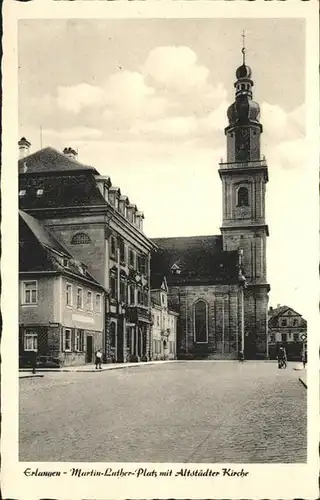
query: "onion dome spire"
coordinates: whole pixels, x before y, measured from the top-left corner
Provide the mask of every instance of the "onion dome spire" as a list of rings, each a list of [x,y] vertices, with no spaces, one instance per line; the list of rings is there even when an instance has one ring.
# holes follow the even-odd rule
[[[252,74],[251,68],[246,63],[245,33],[243,32],[242,36],[243,40],[243,45],[241,50],[242,54],[242,65],[237,68],[236,73],[236,82],[234,83],[235,91],[235,101],[228,109],[227,115],[229,121],[229,125],[234,125],[237,123],[259,122],[260,110],[259,104],[252,100],[253,95],[252,90],[254,83],[251,78]]]

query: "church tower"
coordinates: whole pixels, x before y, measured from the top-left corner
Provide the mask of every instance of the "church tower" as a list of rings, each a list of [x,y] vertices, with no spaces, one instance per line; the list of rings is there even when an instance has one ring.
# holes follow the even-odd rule
[[[225,130],[227,145],[227,161],[220,163],[219,173],[222,181],[223,209],[223,218],[221,230],[223,238],[223,248],[227,251],[243,249],[243,272],[248,285],[244,292],[244,304],[245,354],[246,358],[267,357],[267,324],[268,294],[270,287],[267,282],[266,267],[266,240],[269,233],[265,218],[265,202],[266,184],[268,180],[268,170],[265,158],[261,158],[260,147],[260,138],[263,128],[259,121],[260,115],[260,107],[253,99],[252,89],[254,84],[251,78],[252,73],[245,60],[245,47],[242,48],[243,64],[236,70],[235,95],[235,101],[228,109],[227,114],[229,123]]]

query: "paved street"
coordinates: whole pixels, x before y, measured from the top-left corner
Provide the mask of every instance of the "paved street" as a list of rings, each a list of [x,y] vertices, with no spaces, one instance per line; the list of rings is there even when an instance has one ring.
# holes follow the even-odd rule
[[[45,373],[43,378],[20,379],[20,461],[144,462],[243,463],[280,462],[302,462],[306,460],[307,420],[306,416],[307,391],[298,379],[300,373],[293,370],[294,364],[290,364],[286,370],[278,370],[275,362],[222,362],[199,361],[171,363],[92,373]]]

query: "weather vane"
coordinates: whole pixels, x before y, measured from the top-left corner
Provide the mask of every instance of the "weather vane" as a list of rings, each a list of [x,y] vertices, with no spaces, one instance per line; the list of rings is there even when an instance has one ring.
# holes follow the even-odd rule
[[[242,55],[243,53],[243,65],[245,65],[245,55],[246,51],[245,46],[245,32],[243,29],[243,32],[241,36],[242,36],[243,40]]]

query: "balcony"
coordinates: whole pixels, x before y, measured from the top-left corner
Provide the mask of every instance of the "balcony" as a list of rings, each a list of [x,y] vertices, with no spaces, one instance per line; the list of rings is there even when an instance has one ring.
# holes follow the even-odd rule
[[[240,169],[255,168],[267,168],[267,162],[265,158],[262,158],[264,159],[245,162],[220,162],[219,164],[220,170]]]
[[[126,318],[128,322],[133,323],[143,322],[147,323],[151,323],[151,315],[149,310],[146,306],[142,306],[140,305],[138,306],[128,306],[126,312]]]

